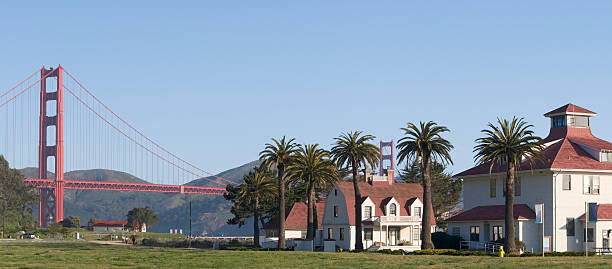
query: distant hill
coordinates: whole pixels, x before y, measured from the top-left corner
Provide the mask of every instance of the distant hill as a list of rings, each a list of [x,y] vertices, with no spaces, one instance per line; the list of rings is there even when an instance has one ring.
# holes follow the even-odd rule
[[[160,216],[160,222],[150,230],[157,232],[168,232],[170,228],[183,229],[184,233],[188,233],[189,227],[189,195],[156,193],[82,190],[66,190],[64,201],[64,216],[81,216],[82,223],[86,223],[91,218],[106,220],[124,220],[128,211],[133,208],[149,206]],[[192,195],[192,226],[194,235],[246,235],[252,233],[252,226],[246,225],[239,229],[236,225],[226,225],[227,219],[231,218],[230,210],[231,206],[222,196],[214,196]],[[85,179],[99,181],[109,181],[139,183],[147,182],[127,173],[117,171],[98,169],[66,172],[65,179]],[[217,175],[230,180],[241,179],[243,175],[253,168],[260,164],[257,160],[223,172]],[[204,179],[197,179],[184,185],[220,187],[220,186]],[[24,168],[21,173],[26,177],[36,178],[39,171],[35,168]],[[208,179],[216,180],[213,176]]]

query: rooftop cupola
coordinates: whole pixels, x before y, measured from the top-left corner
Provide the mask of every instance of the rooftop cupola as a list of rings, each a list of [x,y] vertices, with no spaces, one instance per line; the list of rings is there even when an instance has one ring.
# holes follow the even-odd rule
[[[551,118],[551,127],[549,136],[546,140],[555,139],[572,136],[592,136],[590,132],[590,117],[598,115],[596,113],[570,103],[547,113],[543,116]]]

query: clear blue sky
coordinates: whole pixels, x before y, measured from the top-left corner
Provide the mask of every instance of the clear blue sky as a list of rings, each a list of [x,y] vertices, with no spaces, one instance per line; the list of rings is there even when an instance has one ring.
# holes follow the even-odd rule
[[[539,135],[546,136],[550,124],[541,114],[570,102],[600,113],[591,121],[595,135],[612,141],[612,108],[610,101],[612,87],[612,2],[608,1],[372,1],[228,1],[167,2],[133,1],[82,3],[44,2],[19,7],[4,3],[0,11],[0,89],[6,90],[42,65],[52,66],[62,64],[97,94],[109,106],[159,143],[205,169],[217,172],[254,160],[271,137],[292,136],[302,143],[319,143],[328,148],[338,134],[351,130],[362,130],[384,140],[399,139],[402,135],[399,129],[409,122],[433,120],[452,129],[447,138],[454,144],[452,173],[473,166],[473,142],[488,122],[500,117],[519,116],[534,124]]]

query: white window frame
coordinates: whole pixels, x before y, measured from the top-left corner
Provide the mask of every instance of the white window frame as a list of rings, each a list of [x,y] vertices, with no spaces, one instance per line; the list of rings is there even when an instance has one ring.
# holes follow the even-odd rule
[[[420,207],[414,207],[414,212],[413,216],[422,217],[422,208]]]
[[[583,194],[599,195],[601,186],[599,185],[601,184],[600,177],[597,175],[589,175],[587,176],[583,176]]]
[[[568,174],[569,175],[563,175],[562,178],[562,190],[567,191],[571,191],[572,180],[572,176]],[[567,189],[566,186],[566,179],[567,181]]]

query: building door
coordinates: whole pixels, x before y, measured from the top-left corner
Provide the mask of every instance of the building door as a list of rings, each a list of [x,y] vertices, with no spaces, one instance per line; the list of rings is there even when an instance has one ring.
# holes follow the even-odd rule
[[[484,232],[483,236],[484,242],[486,242],[490,241],[490,224],[486,223],[484,225]]]
[[[399,237],[400,236],[399,227],[389,227],[389,237],[388,241],[390,246],[394,246],[398,244],[400,240]]]
[[[604,249],[610,248],[610,238],[609,238],[611,230],[603,230],[602,233],[602,248],[606,248]]]

